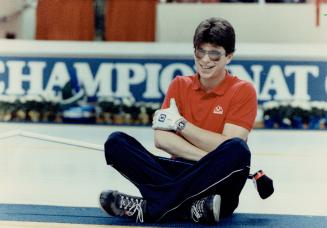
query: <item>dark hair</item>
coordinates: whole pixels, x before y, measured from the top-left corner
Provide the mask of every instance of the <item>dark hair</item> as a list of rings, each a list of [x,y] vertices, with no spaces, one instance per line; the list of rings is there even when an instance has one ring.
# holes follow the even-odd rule
[[[220,18],[210,18],[201,22],[196,29],[193,39],[193,44],[195,49],[204,43],[209,43],[214,45],[221,46],[225,49],[227,55],[235,51],[235,33],[233,28],[231,24],[227,20]]]

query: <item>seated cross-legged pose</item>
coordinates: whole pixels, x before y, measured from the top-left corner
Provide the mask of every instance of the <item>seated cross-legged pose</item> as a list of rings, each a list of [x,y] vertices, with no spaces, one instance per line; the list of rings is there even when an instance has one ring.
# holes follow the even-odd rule
[[[114,132],[108,138],[105,144],[105,152],[106,162],[131,181],[139,190],[142,197],[131,196],[114,190],[103,191],[100,196],[100,206],[109,214],[113,216],[123,216],[132,218],[139,222],[156,222],[188,219],[197,223],[216,223],[221,218],[231,215],[237,207],[239,202],[239,196],[249,175],[251,155],[246,142],[255,120],[257,109],[257,99],[255,90],[251,83],[241,80],[227,71],[226,66],[232,59],[235,46],[235,36],[234,29],[228,21],[220,18],[210,18],[201,22],[196,29],[193,40],[194,46],[194,58],[197,71],[194,75],[186,76],[178,76],[172,80],[161,108],[155,112],[152,127],[155,131],[155,146],[171,154],[171,159],[153,155],[134,138],[122,132]]]

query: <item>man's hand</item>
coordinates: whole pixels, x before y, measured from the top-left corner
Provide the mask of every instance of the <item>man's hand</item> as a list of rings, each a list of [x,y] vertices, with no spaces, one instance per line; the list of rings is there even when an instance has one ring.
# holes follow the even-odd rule
[[[153,129],[166,130],[172,130],[176,131],[178,128],[179,124],[185,120],[180,114],[174,98],[170,98],[170,107],[166,109],[161,109],[156,111],[153,118],[152,127]]]

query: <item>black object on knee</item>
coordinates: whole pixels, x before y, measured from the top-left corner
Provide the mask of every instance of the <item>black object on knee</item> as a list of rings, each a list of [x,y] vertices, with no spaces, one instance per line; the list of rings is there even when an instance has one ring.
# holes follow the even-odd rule
[[[265,199],[272,195],[274,191],[273,180],[266,175],[262,170],[259,170],[259,171],[249,177],[254,180],[255,186],[259,194],[262,199]]]

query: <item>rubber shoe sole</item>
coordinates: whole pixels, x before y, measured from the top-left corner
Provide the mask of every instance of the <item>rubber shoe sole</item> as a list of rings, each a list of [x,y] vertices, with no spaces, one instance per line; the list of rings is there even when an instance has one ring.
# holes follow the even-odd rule
[[[219,222],[220,214],[221,200],[221,196],[219,195],[215,195],[213,199],[213,213],[215,222]]]

